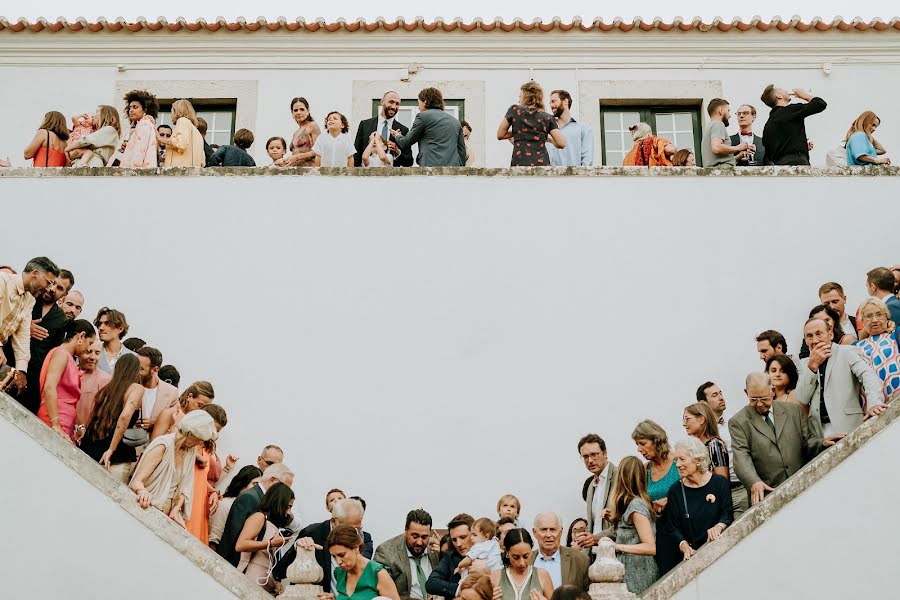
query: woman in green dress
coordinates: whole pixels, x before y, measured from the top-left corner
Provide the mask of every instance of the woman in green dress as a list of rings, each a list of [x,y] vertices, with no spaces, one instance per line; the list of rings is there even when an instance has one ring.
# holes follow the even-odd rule
[[[332,529],[327,539],[327,548],[334,561],[338,566],[334,572],[336,583],[334,593],[320,593],[320,600],[371,600],[379,596],[400,600],[396,587],[387,570],[379,563],[367,559],[362,555],[363,539],[359,531],[353,527],[345,525],[338,525]]]
[[[533,541],[527,530],[520,528],[509,530],[504,538],[504,543],[507,567],[492,572],[491,579],[494,586],[502,591],[502,600],[549,600],[553,591],[553,585],[549,574],[546,570],[532,566],[532,559]]]

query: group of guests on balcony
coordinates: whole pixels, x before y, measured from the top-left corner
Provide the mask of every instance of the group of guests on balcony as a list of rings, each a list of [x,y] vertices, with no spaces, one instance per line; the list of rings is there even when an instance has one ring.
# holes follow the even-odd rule
[[[159,106],[155,95],[143,90],[133,90],[124,96],[127,127],[122,124],[114,106],[99,105],[93,115],[83,114],[72,117],[71,128],[61,112],[48,112],[23,154],[36,167],[85,167],[118,166],[132,168],[228,166],[257,166],[248,151],[255,139],[252,132],[242,127],[235,132],[232,144],[214,147],[206,142],[207,125],[187,99],[176,100],[171,106],[171,125],[157,124]],[[429,86],[418,93],[418,112],[410,129],[396,119],[402,100],[396,91],[385,92],[376,116],[358,123],[355,138],[351,138],[348,118],[336,110],[326,114],[323,132],[311,114],[309,102],[301,96],[291,100],[290,109],[297,128],[288,142],[281,135],[268,138],[265,148],[273,167],[376,167],[413,165],[412,146],[417,145],[416,165],[428,167],[463,167],[474,162],[468,141],[473,127],[447,113],[441,91]],[[814,145],[806,136],[805,118],[826,110],[826,102],[800,89],[789,91],[769,84],[760,98],[771,110],[761,137],[752,131],[757,115],[756,107],[746,103],[737,108],[738,133],[728,135],[731,113],[729,101],[717,97],[706,104],[709,117],[700,145],[703,166],[809,165],[809,153]],[[531,80],[521,86],[518,102],[509,107],[498,128],[497,138],[513,144],[510,166],[593,166],[594,145],[592,128],[572,116],[573,98],[565,89],[552,90],[549,97],[549,113],[541,85]],[[890,165],[885,148],[873,137],[881,118],[867,110],[852,123],[841,146],[829,152],[829,164],[862,165]],[[679,149],[669,140],[654,133],[646,122],[629,126],[634,145],[624,158],[624,166],[696,166],[692,148]]]
[[[138,338],[126,338],[130,327],[123,312],[103,306],[92,323],[80,318],[85,296],[74,289],[75,275],[44,256],[30,260],[19,275],[11,266],[0,266],[0,385],[66,441],[77,446],[132,490],[141,508],[160,510],[270,592],[278,592],[298,549],[313,551],[325,574],[322,584],[327,599],[371,600],[377,596],[426,600],[431,596],[482,600],[567,597],[586,599],[588,563],[599,541],[609,537],[625,567],[625,581],[630,591],[640,593],[670,569],[722,535],[749,507],[758,503],[819,454],[830,448],[868,419],[880,415],[900,394],[900,353],[896,323],[900,322],[900,266],[874,268],[866,274],[866,294],[855,314],[848,314],[844,287],[832,281],[818,289],[818,302],[802,326],[804,345],[797,357],[790,355],[784,335],[769,329],[755,338],[764,369],[747,374],[744,389],[748,403],[729,418],[722,388],[710,381],[698,386],[695,401],[682,409],[685,438],[672,445],[666,431],[651,419],[638,423],[632,433],[638,455],[611,462],[604,439],[592,432],[579,439],[576,447],[589,476],[580,487],[586,513],[569,525],[563,546],[564,523],[552,510],[538,513],[529,532],[521,518],[521,501],[511,493],[499,498],[496,517],[475,519],[463,512],[450,520],[445,538],[435,535],[431,516],[423,509],[410,510],[402,533],[377,545],[363,528],[366,502],[335,487],[324,495],[328,519],[302,528],[292,513],[294,476],[279,445],[266,445],[254,463],[241,466],[236,455],[220,459],[214,442],[228,419],[209,381],[196,381],[179,392],[180,377],[176,368],[163,364],[162,352]]]

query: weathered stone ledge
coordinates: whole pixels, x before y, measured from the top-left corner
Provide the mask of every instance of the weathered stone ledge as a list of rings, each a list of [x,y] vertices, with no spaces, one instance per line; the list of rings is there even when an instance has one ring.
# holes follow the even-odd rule
[[[682,563],[648,589],[641,597],[646,600],[668,600],[737,544],[788,504],[807,490],[876,435],[889,426],[900,417],[900,402],[892,403],[885,413],[864,423],[828,451],[824,452],[779,486],[763,501],[746,512],[714,542],[706,544],[688,561]]]
[[[48,452],[55,456],[142,524],[153,531],[156,536],[193,563],[238,598],[253,600],[271,600],[271,596],[252,580],[237,570],[220,556],[158,510],[140,508],[135,499],[135,495],[128,487],[112,477],[97,463],[75,446],[63,439],[12,398],[0,391],[0,418],[4,418],[33,439]],[[71,550],[75,552],[76,540],[70,540]],[[169,582],[170,588],[178,582]]]
[[[656,167],[652,168],[634,167],[531,167],[497,168],[454,167],[328,168],[295,167],[285,168],[267,166],[263,167],[229,167],[199,168],[179,167],[144,169],[102,168],[30,168],[0,169],[0,178],[95,177],[256,177],[264,176],[295,177],[405,177],[440,176],[461,177],[465,176],[488,177],[699,177],[705,176],[725,177],[900,177],[900,166],[850,167],[754,167],[736,168]]]

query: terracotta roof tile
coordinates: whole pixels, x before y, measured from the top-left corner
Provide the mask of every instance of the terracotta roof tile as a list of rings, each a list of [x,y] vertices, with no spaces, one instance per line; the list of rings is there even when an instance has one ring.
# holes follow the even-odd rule
[[[781,31],[818,31],[865,32],[900,31],[900,20],[894,18],[886,22],[877,18],[867,22],[860,19],[847,21],[840,16],[829,22],[818,18],[805,22],[795,16],[788,20],[777,17],[765,22],[757,16],[747,23],[736,18],[730,21],[718,18],[705,23],[700,17],[688,21],[678,18],[668,23],[658,18],[648,21],[638,18],[628,21],[618,18],[608,23],[599,18],[587,23],[578,17],[566,22],[557,17],[549,21],[515,19],[510,23],[498,18],[490,21],[478,19],[466,22],[458,18],[448,22],[440,18],[430,22],[420,18],[408,21],[402,18],[389,21],[380,17],[372,21],[362,19],[327,22],[322,19],[289,21],[282,17],[271,21],[262,18],[252,21],[240,18],[230,22],[221,17],[211,21],[200,19],[189,22],[181,17],[172,23],[162,18],[152,21],[142,18],[129,22],[121,18],[111,22],[101,18],[92,23],[81,17],[72,23],[62,18],[52,22],[42,18],[32,21],[21,19],[11,22],[0,16],[0,32],[10,33],[29,32],[94,32],[189,31],[257,31],[354,32],[399,31],[447,32],[500,31],[543,32],[579,30],[585,32],[678,31],[682,32]]]

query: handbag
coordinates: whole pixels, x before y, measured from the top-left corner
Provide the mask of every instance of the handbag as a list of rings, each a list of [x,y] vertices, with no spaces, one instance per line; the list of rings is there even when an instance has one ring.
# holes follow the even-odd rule
[[[125,430],[122,442],[131,447],[139,447],[148,444],[150,440],[150,436],[148,431],[141,427],[132,427]],[[138,415],[138,419],[141,420],[142,418],[141,410],[139,408]]]

